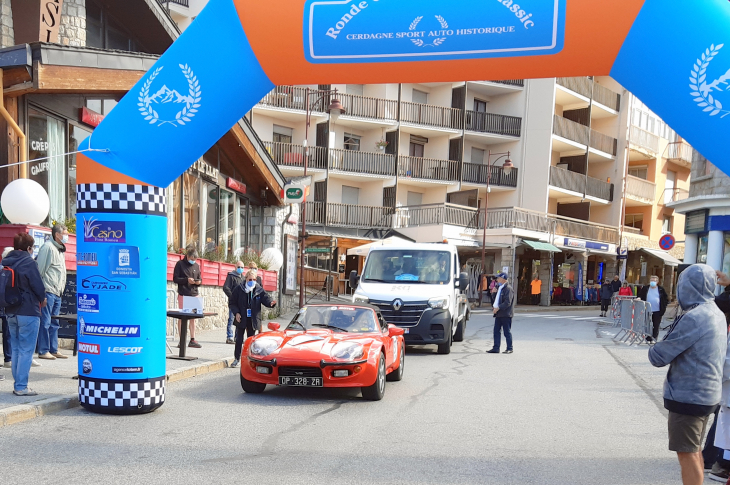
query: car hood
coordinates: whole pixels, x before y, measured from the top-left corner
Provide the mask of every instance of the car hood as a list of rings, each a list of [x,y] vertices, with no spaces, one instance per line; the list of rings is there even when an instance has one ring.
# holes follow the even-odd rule
[[[371,300],[388,301],[392,301],[396,298],[399,298],[405,302],[414,301],[425,301],[433,297],[439,297],[453,294],[453,283],[437,284],[410,284],[403,282],[398,284],[388,283],[366,283],[361,281],[358,285],[357,294],[363,294]]]
[[[323,358],[329,361],[332,348],[340,341],[357,342],[367,346],[380,336],[376,333],[365,333],[351,334],[324,330],[295,331],[269,332],[261,334],[255,338],[278,338],[282,341],[277,350],[266,357],[284,357],[319,360]]]

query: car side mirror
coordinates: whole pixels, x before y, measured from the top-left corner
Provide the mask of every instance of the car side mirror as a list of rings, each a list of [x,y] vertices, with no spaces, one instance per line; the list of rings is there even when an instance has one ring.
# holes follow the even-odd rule
[[[280,327],[280,324],[275,322],[269,322],[268,325],[269,330],[274,331],[279,331]]]
[[[388,324],[389,335],[390,337],[399,336],[400,336],[404,335],[405,331],[403,328],[400,328],[392,324]]]
[[[350,287],[354,290],[356,289],[359,282],[359,276],[357,275],[357,271],[353,270],[352,270],[350,274],[349,279]]]
[[[461,292],[466,292],[469,282],[469,276],[467,272],[461,272],[458,279],[458,286]]]

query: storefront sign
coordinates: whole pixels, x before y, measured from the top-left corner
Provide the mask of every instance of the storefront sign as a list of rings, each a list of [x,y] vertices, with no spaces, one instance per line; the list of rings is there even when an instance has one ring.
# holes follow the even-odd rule
[[[564,238],[564,246],[569,247],[583,249],[593,249],[603,251],[609,251],[609,244],[604,243],[600,243],[575,239],[568,238]]]
[[[312,253],[317,254],[327,254],[331,252],[330,248],[309,247],[305,249],[305,253],[312,254]]]
[[[242,194],[246,194],[247,187],[246,186],[243,182],[241,182],[229,177],[226,182],[226,186],[231,189]]]
[[[298,242],[296,237],[291,235],[287,235],[286,254],[286,262],[285,275],[286,273],[284,292],[288,295],[292,295],[296,293],[297,281],[296,282],[297,272],[297,268]]]
[[[211,166],[201,159],[200,159],[193,163],[193,164],[190,168],[191,171],[200,175],[205,178],[209,179],[212,181],[217,182],[218,178],[219,170]]]
[[[99,125],[104,118],[104,115],[96,112],[85,107],[80,108],[80,117],[82,122],[88,125],[95,127]]]
[[[309,187],[298,183],[294,183],[285,185],[281,192],[281,195],[284,200],[285,204],[299,203],[303,202],[305,195],[308,195],[309,191]]]
[[[117,221],[97,221],[92,218],[88,219],[84,218],[84,242],[121,243],[126,243],[126,231],[125,222]]]
[[[59,43],[59,30],[63,4],[63,0],[11,0],[12,16],[13,25],[15,30],[15,44],[23,44],[33,42]]]

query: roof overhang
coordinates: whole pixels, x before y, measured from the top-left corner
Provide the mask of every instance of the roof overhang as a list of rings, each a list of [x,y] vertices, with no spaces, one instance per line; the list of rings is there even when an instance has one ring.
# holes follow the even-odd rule
[[[693,197],[675,202],[668,202],[665,207],[672,208],[679,213],[685,213],[697,210],[708,209],[722,207],[730,207],[730,194],[721,194],[717,195],[709,195]]]
[[[555,246],[551,244],[543,242],[538,241],[534,241],[523,239],[522,242],[525,245],[530,247],[535,250],[551,252],[562,252],[562,250]]]
[[[640,248],[640,250],[650,255],[663,260],[666,265],[673,266],[677,266],[683,263],[666,252],[660,250],[648,248]]]

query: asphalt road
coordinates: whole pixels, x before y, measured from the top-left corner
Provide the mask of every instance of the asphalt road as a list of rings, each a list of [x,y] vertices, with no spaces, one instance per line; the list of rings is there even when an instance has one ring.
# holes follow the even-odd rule
[[[384,401],[364,402],[357,390],[270,388],[262,395],[247,395],[241,391],[237,370],[231,369],[169,385],[166,404],[154,414],[126,417],[94,415],[79,408],[0,429],[0,483],[203,483],[362,484],[366,483],[441,484],[680,484],[676,459],[666,448],[666,417],[661,407],[661,387],[664,371],[651,368],[646,361],[646,346],[640,349],[617,345],[608,338],[611,332],[579,317],[598,315],[597,311],[514,318],[515,354],[485,354],[491,346],[492,317],[474,314],[464,343],[455,343],[451,355],[441,356],[430,347],[408,348],[404,381],[387,384]]]

